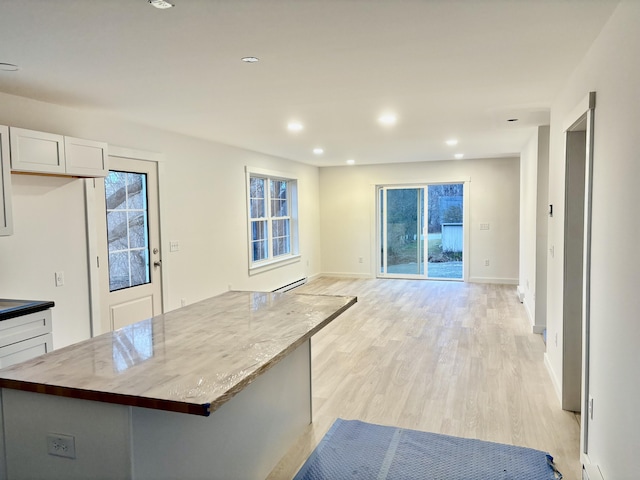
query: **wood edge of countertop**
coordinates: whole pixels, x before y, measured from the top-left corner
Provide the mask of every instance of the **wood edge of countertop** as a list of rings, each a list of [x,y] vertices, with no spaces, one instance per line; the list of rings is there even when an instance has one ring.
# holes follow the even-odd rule
[[[0,388],[5,388],[43,394],[129,406],[162,410],[172,412],[203,416],[208,416],[240,392],[261,375],[274,366],[358,301],[356,296],[340,296],[346,298],[350,298],[348,302],[284,349],[267,362],[245,377],[211,402],[202,404],[183,401],[162,399],[118,393],[68,387],[4,378],[0,378]]]
[[[209,404],[200,404],[150,398],[124,394],[91,390],[87,390],[68,387],[44,384],[11,379],[0,379],[0,388],[6,388],[10,389],[51,395],[82,400],[87,400],[129,406],[148,408],[195,415],[205,416],[209,416]]]

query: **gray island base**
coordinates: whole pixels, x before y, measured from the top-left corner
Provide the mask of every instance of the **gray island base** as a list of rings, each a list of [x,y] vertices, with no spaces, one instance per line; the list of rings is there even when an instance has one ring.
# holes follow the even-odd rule
[[[311,376],[310,337],[355,303],[355,297],[245,292],[229,292],[56,351],[0,371],[3,437],[0,442],[3,459],[0,477],[10,480],[31,478],[54,479],[264,479],[311,420]],[[50,454],[47,439],[51,434],[73,439],[73,458]]]

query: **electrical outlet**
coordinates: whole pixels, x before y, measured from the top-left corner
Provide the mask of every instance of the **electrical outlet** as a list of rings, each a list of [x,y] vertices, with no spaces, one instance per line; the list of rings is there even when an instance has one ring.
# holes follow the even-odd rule
[[[170,241],[170,252],[174,252],[179,251],[179,242],[177,241]]]
[[[51,455],[74,459],[76,458],[75,445],[75,438],[74,436],[59,434],[47,434],[46,438],[47,444],[48,454]]]
[[[186,299],[182,298],[180,300],[181,307],[185,307],[186,305]]]
[[[484,262],[484,266],[488,266],[490,265],[490,261],[489,259],[485,259]]]
[[[358,260],[358,261],[361,265],[363,262],[363,257],[359,257]]]
[[[62,271],[57,271],[59,272],[55,272],[55,285],[56,287],[60,287],[64,285],[64,272]]]

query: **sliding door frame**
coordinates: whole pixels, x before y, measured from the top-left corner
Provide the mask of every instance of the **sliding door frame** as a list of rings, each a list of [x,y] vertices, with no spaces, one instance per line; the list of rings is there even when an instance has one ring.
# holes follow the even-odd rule
[[[371,258],[376,260],[371,263],[374,269],[373,274],[374,278],[410,278],[406,276],[381,274],[382,264],[381,253],[382,249],[381,236],[382,226],[380,220],[380,192],[382,188],[395,188],[399,189],[425,188],[425,202],[428,201],[426,194],[429,185],[454,184],[463,184],[463,275],[461,279],[446,279],[430,278],[426,277],[428,260],[425,256],[425,274],[412,276],[411,278],[423,279],[427,280],[456,281],[468,282],[469,276],[470,229],[470,209],[471,177],[466,178],[429,180],[407,183],[377,182],[371,185],[373,203],[372,207],[371,240],[372,249]],[[425,244],[428,245],[428,239]]]

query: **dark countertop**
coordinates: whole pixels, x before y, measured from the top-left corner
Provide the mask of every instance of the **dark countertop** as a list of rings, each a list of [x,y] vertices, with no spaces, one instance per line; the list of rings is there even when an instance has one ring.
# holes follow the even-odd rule
[[[45,310],[51,308],[55,305],[53,301],[15,300],[17,299],[0,299],[0,321]]]

